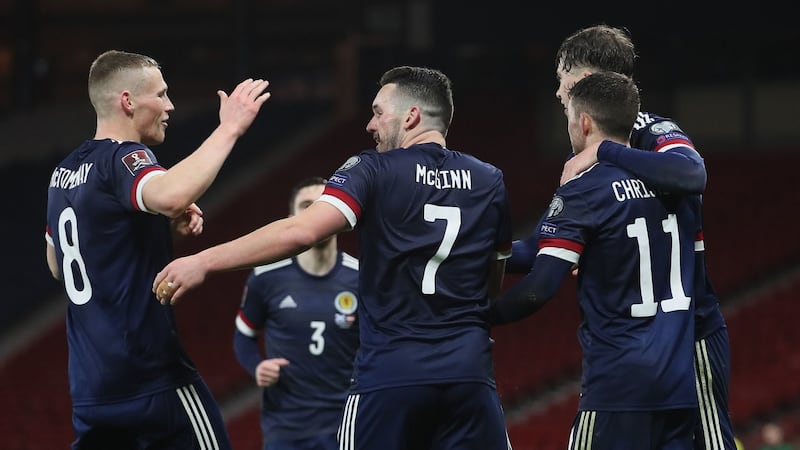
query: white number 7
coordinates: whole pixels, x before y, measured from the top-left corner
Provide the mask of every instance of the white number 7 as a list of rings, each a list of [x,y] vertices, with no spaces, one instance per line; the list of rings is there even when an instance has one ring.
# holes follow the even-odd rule
[[[459,232],[461,220],[460,208],[456,207],[432,205],[433,204],[424,204],[424,219],[429,222],[433,222],[438,219],[442,219],[446,221],[446,226],[444,235],[439,247],[436,252],[426,264],[422,281],[422,294],[433,294],[435,291],[435,279],[436,273],[441,263],[448,257]]]

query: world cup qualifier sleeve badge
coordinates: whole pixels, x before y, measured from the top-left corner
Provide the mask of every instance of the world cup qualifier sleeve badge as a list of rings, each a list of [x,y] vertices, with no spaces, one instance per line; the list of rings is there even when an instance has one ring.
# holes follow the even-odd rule
[[[129,153],[122,158],[122,160],[131,174],[134,175],[142,168],[155,165],[155,164],[148,154],[143,148]]]

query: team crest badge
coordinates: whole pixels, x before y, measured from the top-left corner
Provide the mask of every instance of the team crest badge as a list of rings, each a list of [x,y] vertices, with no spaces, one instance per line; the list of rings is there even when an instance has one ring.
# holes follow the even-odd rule
[[[348,291],[344,291],[336,295],[334,302],[336,310],[341,313],[347,315],[352,314],[356,311],[358,304],[357,297],[353,293]]]
[[[141,169],[145,167],[155,165],[148,154],[145,150],[141,149],[132,152],[124,156],[122,160],[131,174],[133,175]]]
[[[335,308],[339,312],[335,314],[334,321],[341,329],[350,329],[355,323],[357,319],[355,313],[358,304],[357,297],[351,292],[346,291],[338,293],[334,300]]]

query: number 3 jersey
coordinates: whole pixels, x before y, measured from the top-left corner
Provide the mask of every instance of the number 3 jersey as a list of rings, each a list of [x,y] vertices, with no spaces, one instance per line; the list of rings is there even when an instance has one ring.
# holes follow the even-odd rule
[[[625,170],[604,162],[600,162],[558,189],[539,227],[539,255],[548,255],[579,264],[577,295],[582,320],[577,333],[583,354],[580,410],[639,411],[697,407],[693,362],[694,348],[694,299],[690,298],[693,291],[695,271],[695,238],[700,228],[699,197],[658,197],[648,186]]]
[[[290,364],[281,368],[278,383],[263,390],[261,420],[265,441],[302,439],[312,435],[327,434],[333,435],[337,430],[352,376],[353,363],[358,345],[358,260],[345,252],[338,252],[336,265],[327,274],[320,276],[309,274],[300,267],[295,257],[254,268],[248,279],[236,323],[237,330],[246,336],[255,339],[263,329],[266,358],[286,358]]]
[[[488,266],[491,261],[509,257],[511,244],[511,229],[507,196],[501,170],[464,153],[449,150],[437,144],[427,143],[381,153],[369,149],[349,159],[330,177],[321,199],[339,209],[359,234],[360,264],[359,312],[360,346],[355,362],[353,392],[419,384],[463,382],[479,382],[494,385],[491,342],[485,316],[488,305]]]
[[[46,240],[54,246],[68,299],[67,320],[70,392],[74,405],[95,404],[130,399],[182,385],[196,378],[197,372],[178,341],[172,307],[160,305],[151,290],[155,274],[171,260],[172,244],[168,218],[148,211],[143,202],[141,192],[146,181],[164,171],[151,151],[142,144],[105,139],[86,141],[65,158],[53,172],[48,191]]]

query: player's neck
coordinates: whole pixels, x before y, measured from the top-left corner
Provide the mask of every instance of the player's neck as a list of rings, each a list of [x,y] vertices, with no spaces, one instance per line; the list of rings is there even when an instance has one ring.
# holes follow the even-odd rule
[[[96,140],[107,139],[111,139],[122,142],[123,141],[129,141],[140,142],[141,136],[136,132],[131,130],[126,126],[122,126],[112,121],[98,121],[94,138]]]
[[[336,242],[333,240],[322,246],[316,246],[302,253],[298,254],[296,258],[298,263],[302,269],[310,274],[317,276],[323,276],[330,272],[336,264],[337,252]]]
[[[439,131],[433,130],[428,130],[420,133],[406,136],[401,147],[407,148],[413,145],[424,143],[436,143],[446,148],[446,141],[444,136]]]
[[[580,150],[576,149],[573,149],[574,154],[578,154],[584,151],[583,150],[592,146],[595,146],[595,150],[604,141],[609,141],[621,144],[628,147],[630,146],[629,142],[630,141],[626,139],[608,136],[604,134],[594,134],[587,137],[582,148]]]

